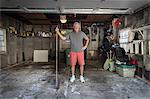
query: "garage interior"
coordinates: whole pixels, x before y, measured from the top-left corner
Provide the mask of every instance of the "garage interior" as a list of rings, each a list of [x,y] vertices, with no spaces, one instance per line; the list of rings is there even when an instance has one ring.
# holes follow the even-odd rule
[[[0,3],[0,99],[149,99],[150,95],[150,22],[150,0],[2,0]],[[80,22],[82,30],[90,39],[90,43],[84,53],[85,55],[85,69],[84,73],[85,79],[85,83],[81,83],[78,78],[80,74],[78,64],[76,67],[76,80],[74,83],[68,82],[71,75],[70,56],[69,57],[70,49],[70,43],[62,40],[55,34],[55,29],[58,25],[64,36],[72,31],[73,23],[75,22]],[[125,52],[123,57],[119,56],[122,50]],[[118,48],[122,49],[114,52],[112,51]],[[110,36],[113,36],[110,42],[109,40]],[[109,44],[111,44],[111,48],[107,48]]]

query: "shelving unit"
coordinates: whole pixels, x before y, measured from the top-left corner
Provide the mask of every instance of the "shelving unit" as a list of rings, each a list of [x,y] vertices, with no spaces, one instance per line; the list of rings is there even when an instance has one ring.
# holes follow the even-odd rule
[[[148,30],[150,29],[150,25],[145,26],[134,29],[131,30],[134,32],[140,31],[138,32],[141,33],[142,37],[143,35],[143,40],[132,41],[134,42],[131,44],[135,44],[135,49],[137,49],[141,48],[141,53],[139,53],[139,51],[138,50],[134,52],[136,54],[141,54],[143,57],[143,64],[142,68],[140,67],[138,67],[138,72],[143,72],[141,73],[142,79],[145,79],[145,75],[144,77],[146,71],[145,71],[148,64],[147,63],[148,59],[147,58],[149,57],[150,53],[150,40],[148,38],[148,33],[149,31]],[[139,46],[141,43],[141,47]]]

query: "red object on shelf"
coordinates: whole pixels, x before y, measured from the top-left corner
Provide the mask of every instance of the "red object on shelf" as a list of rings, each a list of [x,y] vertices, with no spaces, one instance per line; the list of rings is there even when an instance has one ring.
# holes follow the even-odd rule
[[[130,62],[131,65],[138,65],[138,61],[135,59],[131,59]]]

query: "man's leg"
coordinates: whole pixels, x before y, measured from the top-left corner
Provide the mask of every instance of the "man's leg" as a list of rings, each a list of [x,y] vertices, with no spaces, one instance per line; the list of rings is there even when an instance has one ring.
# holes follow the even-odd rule
[[[72,82],[74,82],[75,78],[75,68],[77,60],[77,56],[76,52],[70,52],[70,58],[71,68],[72,76],[70,80]]]
[[[80,65],[80,73],[82,77],[84,73],[84,65]]]
[[[84,52],[78,52],[78,55],[77,56],[80,67],[80,80],[81,82],[85,82],[83,75],[84,75],[84,67],[85,63],[84,58]]]
[[[72,76],[76,75],[75,74],[75,65],[72,65],[71,68],[72,72]]]

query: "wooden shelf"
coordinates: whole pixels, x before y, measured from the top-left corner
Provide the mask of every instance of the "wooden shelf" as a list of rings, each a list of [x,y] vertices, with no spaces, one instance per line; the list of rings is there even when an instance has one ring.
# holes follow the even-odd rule
[[[133,29],[131,30],[133,31],[137,31],[141,30],[150,29],[150,25],[147,25],[145,26]]]
[[[132,44],[133,43],[139,43],[145,41],[143,40],[133,40]]]
[[[19,37],[28,38],[54,38],[55,36],[46,37],[36,36],[21,36]]]

